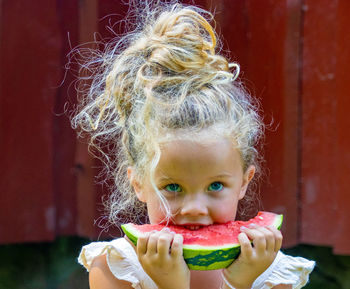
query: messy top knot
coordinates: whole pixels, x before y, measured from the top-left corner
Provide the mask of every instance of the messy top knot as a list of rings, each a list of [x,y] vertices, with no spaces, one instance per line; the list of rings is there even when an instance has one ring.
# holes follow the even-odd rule
[[[227,59],[215,54],[216,42],[215,32],[204,17],[194,10],[200,10],[194,7],[183,7],[179,5],[173,5],[169,11],[162,11],[157,18],[152,17],[146,23],[143,29],[127,49],[122,52],[115,60],[111,70],[107,76],[104,97],[106,101],[115,100],[120,118],[120,125],[124,125],[125,121],[132,110],[132,104],[135,98],[156,100],[168,105],[170,101],[180,103],[190,91],[194,91],[209,83],[213,85],[224,80],[232,80],[233,75],[229,71]],[[172,97],[167,96],[159,97],[166,90],[171,90]],[[176,92],[175,88],[180,90]]]
[[[92,84],[80,107],[80,110],[72,120],[73,126],[91,135],[90,146],[99,152],[106,164],[106,174],[114,179],[115,185],[108,203],[111,221],[118,223],[121,217],[137,221],[132,217],[139,216],[144,207],[137,200],[133,193],[126,176],[127,166],[134,166],[141,182],[146,170],[152,177],[160,156],[160,140],[165,140],[181,129],[184,135],[214,127],[224,135],[231,138],[233,145],[241,151],[244,171],[251,163],[259,169],[259,158],[256,147],[261,136],[263,126],[250,97],[236,80],[239,70],[238,64],[229,64],[225,58],[217,53],[217,40],[214,30],[208,21],[212,20],[211,14],[196,7],[177,4],[171,5],[164,4],[155,9],[146,9],[139,15],[144,15],[142,26],[138,26],[135,31],[110,44],[99,60],[99,74],[94,74]],[[168,215],[170,215],[166,201],[155,187]],[[236,69],[229,71],[232,66]]]

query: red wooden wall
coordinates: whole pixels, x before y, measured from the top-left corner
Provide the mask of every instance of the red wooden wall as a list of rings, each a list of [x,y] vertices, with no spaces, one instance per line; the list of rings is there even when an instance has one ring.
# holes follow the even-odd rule
[[[53,110],[56,101],[57,91],[55,87],[59,84],[62,71],[62,52],[63,39],[61,38],[58,14],[55,1],[45,1],[37,1],[37,7],[33,7],[33,3],[26,1],[1,1],[1,67],[0,130],[1,134],[0,149],[2,153],[0,171],[1,212],[0,237],[3,243],[26,241],[37,241],[54,238],[56,234],[56,214],[55,197],[53,192],[54,180],[53,169],[54,165],[54,144],[53,135],[54,131]]]
[[[348,176],[350,169],[350,123],[348,111],[349,106],[350,84],[349,64],[350,59],[348,29],[350,22],[350,1],[313,1],[306,1],[304,12],[304,31],[302,85],[302,100],[301,105],[303,109],[302,118],[301,147],[301,175],[302,179],[301,194],[302,209],[301,214],[301,234],[300,238],[301,242],[334,246],[336,253],[350,253],[350,214],[349,210],[350,200],[350,180]]]
[[[216,11],[217,30],[224,36],[224,49],[230,51],[232,58],[241,64],[241,76],[251,93],[260,99],[264,110],[266,123],[274,122],[267,131],[265,151],[267,177],[261,188],[264,209],[285,214],[284,233],[286,247],[301,243],[332,246],[337,254],[350,254],[349,178],[350,166],[350,122],[346,112],[349,106],[350,84],[348,64],[350,60],[350,42],[347,32],[350,22],[350,3],[346,0],[271,0],[267,1],[249,0],[197,0],[197,5]],[[2,0],[0,4],[0,75],[0,149],[2,153],[0,171],[0,243],[8,243],[53,240],[57,235],[74,235],[98,237],[101,230],[95,223],[101,220],[103,188],[94,184],[97,163],[88,155],[85,144],[77,141],[68,119],[64,114],[67,101],[71,106],[75,104],[74,74],[65,72],[66,56],[73,46],[93,40],[94,32],[99,32],[102,37],[110,36],[105,27],[123,18],[128,7],[115,0],[39,0],[34,2]],[[72,70],[77,68],[71,63]]]

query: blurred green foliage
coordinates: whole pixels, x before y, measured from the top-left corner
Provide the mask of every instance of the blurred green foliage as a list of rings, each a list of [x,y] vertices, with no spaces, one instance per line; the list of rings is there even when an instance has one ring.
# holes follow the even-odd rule
[[[86,239],[75,237],[60,237],[53,242],[39,243],[4,245],[0,246],[0,254],[1,258],[0,269],[0,289],[80,289],[88,289],[88,274],[84,268],[77,263],[77,257],[80,251],[82,245],[89,243],[90,241]]]

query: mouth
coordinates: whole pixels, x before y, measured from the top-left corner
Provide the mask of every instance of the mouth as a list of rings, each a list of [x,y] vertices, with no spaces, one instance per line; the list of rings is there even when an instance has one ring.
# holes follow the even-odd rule
[[[184,224],[180,226],[184,227],[186,229],[193,231],[200,229],[204,227],[205,227],[205,225],[199,224]]]

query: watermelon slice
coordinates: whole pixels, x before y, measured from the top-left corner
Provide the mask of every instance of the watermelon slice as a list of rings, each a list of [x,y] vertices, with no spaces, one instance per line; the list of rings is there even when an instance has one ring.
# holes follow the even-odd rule
[[[241,226],[247,226],[253,223],[262,226],[272,225],[276,228],[280,229],[283,220],[283,216],[268,212],[259,212],[257,216],[247,221],[232,221],[222,224],[215,224],[203,227],[196,230],[190,230],[181,226],[169,225],[168,228],[174,232],[183,235],[184,239],[183,246],[183,256],[190,270],[213,270],[225,268],[231,264],[238,256],[240,252],[240,245],[238,241],[238,236]],[[141,225],[137,225],[129,223],[121,226],[123,231],[136,246],[138,237],[145,233],[155,230],[160,231],[166,226],[162,225],[153,225],[149,224]]]

